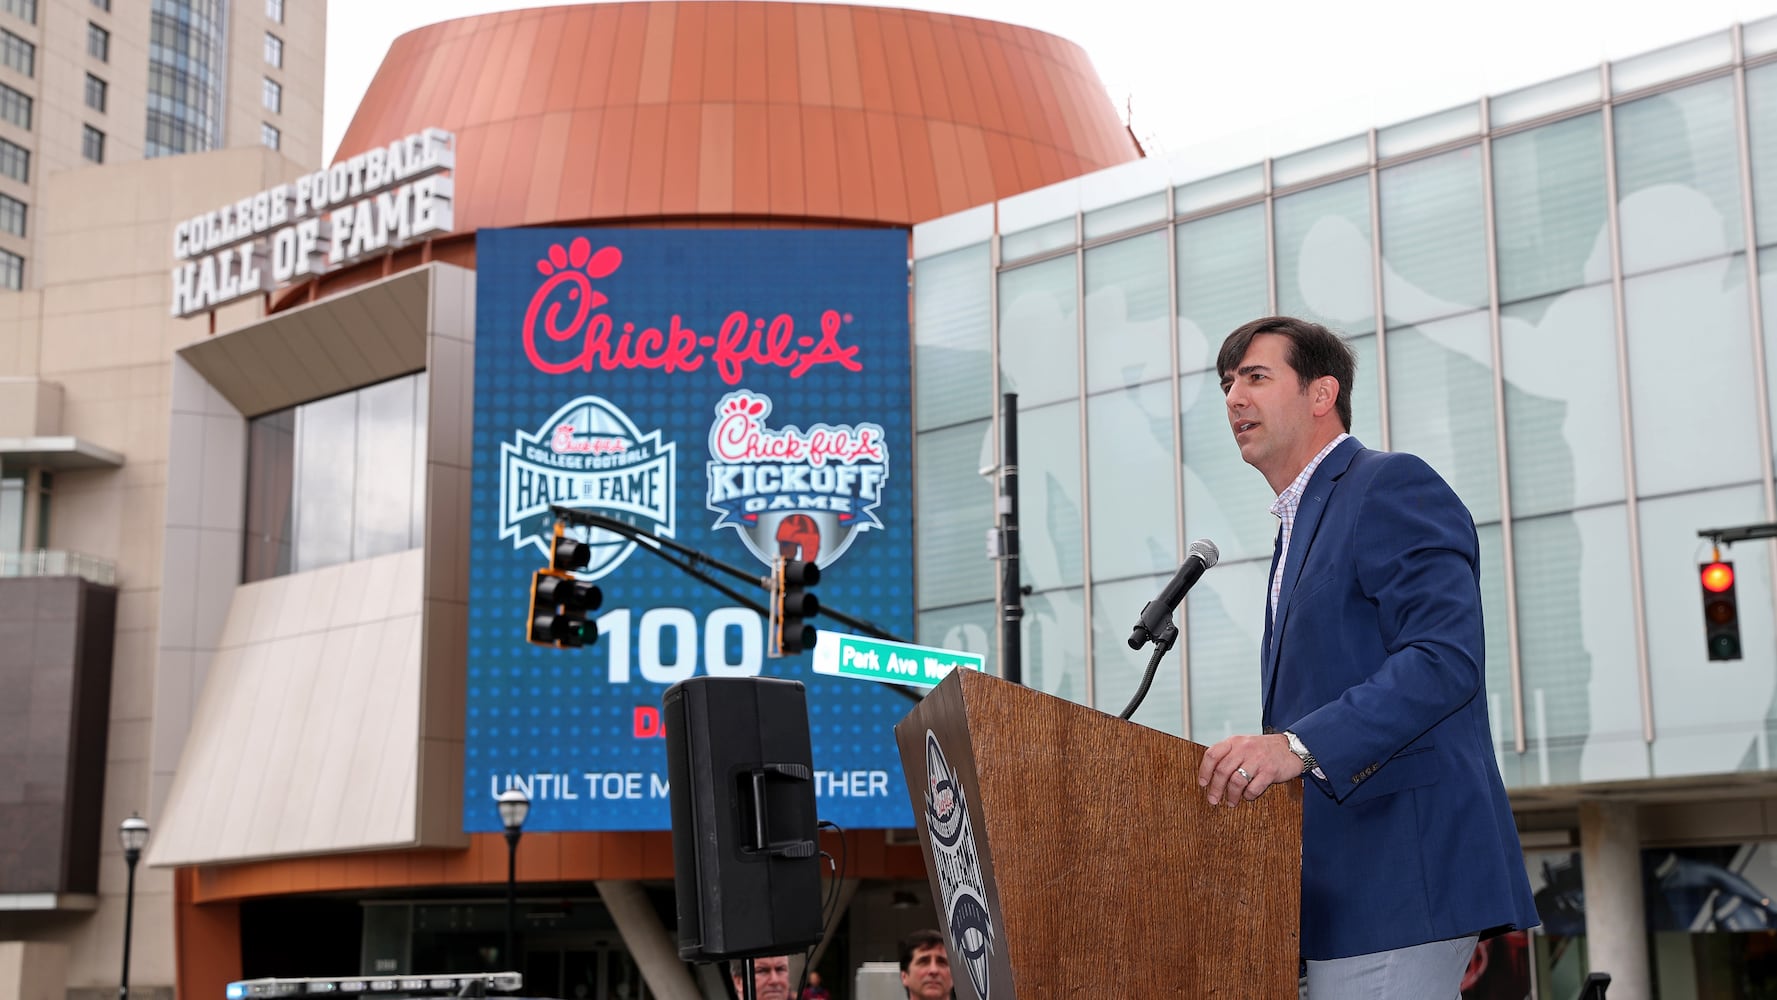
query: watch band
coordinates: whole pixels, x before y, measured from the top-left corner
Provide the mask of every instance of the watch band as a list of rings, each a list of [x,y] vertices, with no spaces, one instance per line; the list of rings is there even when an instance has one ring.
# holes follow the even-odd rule
[[[1286,738],[1290,749],[1302,762],[1305,771],[1313,771],[1318,765],[1317,760],[1297,735],[1291,731],[1286,730],[1283,734]]]

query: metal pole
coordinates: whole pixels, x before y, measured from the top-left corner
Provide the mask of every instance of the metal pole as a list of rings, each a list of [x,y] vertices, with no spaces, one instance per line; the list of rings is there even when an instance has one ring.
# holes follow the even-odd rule
[[[998,512],[1002,550],[1000,590],[1001,615],[1002,677],[1014,683],[1022,683],[1021,650],[1021,620],[1023,616],[1021,578],[1019,558],[1019,522],[1017,452],[1017,393],[1005,393],[1002,397],[1002,452]]]
[[[120,1000],[128,1000],[129,992],[129,975],[133,912],[134,877],[139,855],[133,851],[125,851],[128,872],[126,894],[126,904],[122,959],[122,969],[120,979]]]
[[[522,831],[518,829],[508,829],[505,834],[509,849],[508,877],[507,882],[504,961],[510,971],[522,971],[514,953],[514,942],[516,915],[515,886],[516,869],[515,864],[517,845]]]

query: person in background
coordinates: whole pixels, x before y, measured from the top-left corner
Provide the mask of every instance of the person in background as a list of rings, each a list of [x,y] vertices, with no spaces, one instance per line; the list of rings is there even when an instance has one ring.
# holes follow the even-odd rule
[[[791,992],[789,956],[768,956],[754,959],[754,987],[757,1000],[789,1000]],[[728,962],[731,984],[736,998],[744,997],[742,976],[746,967],[743,960],[732,960]]]
[[[901,983],[909,1000],[946,1000],[951,997],[953,984],[948,953],[943,937],[938,931],[928,929],[914,932],[901,940],[898,947],[898,957]]]
[[[824,986],[820,972],[811,969],[806,976],[807,984],[801,992],[799,1000],[830,1000],[831,992]]]

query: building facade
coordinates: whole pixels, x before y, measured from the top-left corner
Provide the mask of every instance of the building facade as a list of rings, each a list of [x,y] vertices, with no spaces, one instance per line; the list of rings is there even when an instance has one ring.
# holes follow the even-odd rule
[[[990,651],[997,647],[996,576],[976,542],[994,524],[993,489],[976,472],[998,465],[999,393],[1016,393],[1026,614],[1023,677],[1040,689],[1116,713],[1134,692],[1145,662],[1122,639],[1197,536],[1214,539],[1223,555],[1180,609],[1184,640],[1134,719],[1206,743],[1257,727],[1260,693],[1254,681],[1275,523],[1269,489],[1232,446],[1214,362],[1222,338],[1247,319],[1278,312],[1318,320],[1349,336],[1359,356],[1352,433],[1369,446],[1417,453],[1439,470],[1471,509],[1480,532],[1490,711],[1497,755],[1522,827],[1545,908],[1536,952],[1543,996],[1576,995],[1587,957],[1570,939],[1590,931],[1590,964],[1618,976],[1611,994],[1648,995],[1631,968],[1651,965],[1661,997],[1704,996],[1724,981],[1757,996],[1773,982],[1753,928],[1770,927],[1771,736],[1777,713],[1770,542],[1732,544],[1743,655],[1727,662],[1708,658],[1698,571],[1716,552],[1700,531],[1773,522],[1771,245],[1777,237],[1777,23],[1760,22],[1253,165],[1139,161],[914,228],[921,642]],[[1678,886],[1702,868],[1721,872],[1721,890],[1704,906]],[[1585,864],[1583,913],[1552,901]]]
[[[815,3],[607,3],[515,12],[434,24],[394,43],[327,172],[296,158],[289,143],[60,173],[47,183],[58,215],[40,290],[5,297],[4,372],[17,399],[0,434],[34,442],[18,465],[59,463],[48,500],[22,486],[18,502],[51,512],[23,564],[63,573],[48,553],[70,550],[107,562],[117,604],[98,816],[60,820],[96,856],[95,888],[59,886],[49,911],[0,916],[19,982],[82,991],[113,990],[122,943],[126,869],[114,840],[118,822],[138,811],[153,829],[135,887],[131,989],[213,997],[241,976],[520,965],[538,995],[689,996],[710,988],[676,959],[670,932],[672,854],[665,830],[526,832],[517,856],[523,954],[501,954],[507,846],[499,833],[466,833],[465,776],[471,426],[479,231],[512,226],[887,230],[899,241],[912,224],[1139,157],[1083,51],[1063,40],[1003,23]],[[205,303],[233,297],[258,259],[236,237],[250,227],[270,244],[288,230],[233,209],[260,193],[349,189],[374,154],[428,174],[430,204],[449,201],[449,226],[182,320],[197,286]],[[933,921],[916,846],[901,831],[849,830],[829,969],[890,958],[898,935]],[[157,135],[167,146],[216,122],[214,96],[196,79],[181,85]],[[64,694],[62,731],[97,741],[77,694]],[[28,761],[66,778],[88,762],[21,751]],[[430,151],[437,136],[449,163],[415,167],[405,150]],[[168,278],[199,258],[208,269],[195,278]],[[131,255],[97,253],[126,239]],[[240,116],[223,104],[225,135]],[[907,279],[898,253],[891,284]]]
[[[168,320],[162,291],[169,226],[209,206],[215,191],[259,188],[319,161],[325,5],[277,0],[123,3],[106,0],[13,0],[0,6],[0,290],[5,361],[0,363],[0,573],[8,590],[4,681],[8,711],[0,844],[0,992],[25,996],[110,995],[118,986],[128,877],[116,835],[120,819],[149,810],[150,718],[184,715],[187,696],[154,688],[167,451],[169,353],[192,325]],[[170,881],[144,868],[135,880],[134,989],[148,995],[170,995],[173,978]],[[218,158],[173,161],[170,156],[232,148]],[[257,313],[249,303],[222,315]]]
[[[0,298],[0,436],[24,477],[0,501],[20,527],[15,564],[40,577],[28,622],[0,617],[0,633],[30,636],[30,658],[0,661],[6,699],[47,734],[0,750],[20,761],[11,822],[53,825],[55,852],[0,851],[0,955],[26,995],[110,992],[121,955],[125,869],[113,832],[134,811],[154,829],[136,885],[132,989],[211,998],[242,976],[451,971],[518,963],[538,996],[718,996],[673,950],[670,838],[658,829],[526,832],[516,859],[522,954],[502,955],[507,844],[466,821],[470,612],[479,231],[505,228],[890,229],[910,232],[915,602],[919,641],[996,655],[995,569],[980,542],[993,523],[1000,394],[1018,394],[1026,684],[1114,713],[1134,691],[1142,666],[1122,645],[1129,624],[1198,536],[1224,553],[1181,610],[1184,638],[1135,720],[1204,743],[1257,725],[1256,668],[1271,498],[1229,442],[1212,357],[1226,331],[1267,312],[1309,315],[1352,336],[1361,356],[1354,433],[1368,445],[1421,453],[1474,511],[1483,546],[1491,714],[1546,926],[1487,960],[1541,997],[1573,996],[1587,967],[1613,971],[1613,995],[1706,996],[1761,988],[1777,823],[1768,754],[1777,661],[1770,541],[1734,544],[1743,658],[1707,660],[1695,571],[1712,554],[1698,530],[1776,521],[1766,245],[1777,241],[1777,22],[1762,22],[1259,164],[1144,160],[1077,46],[1021,27],[919,12],[799,3],[630,3],[520,11],[439,23],[397,39],[325,174],[289,143],[70,171],[46,179],[41,288]],[[369,155],[433,130],[447,138],[451,225],[187,319],[170,318],[173,231],[233,200],[357,173]],[[918,850],[904,830],[848,830],[835,929],[814,959],[836,986],[933,916]],[[157,107],[152,140],[170,148],[263,125],[271,44],[236,8],[157,3],[142,30],[179,23],[230,53],[222,81],[261,77],[252,101],[217,104],[215,74],[183,78]]]
[[[0,7],[0,252],[0,289],[41,288],[35,266],[42,252],[40,236],[42,181],[50,174],[89,166],[229,147],[266,145],[302,164],[319,164],[326,4],[296,0],[153,0],[147,3],[115,3],[111,0],[12,0]]]

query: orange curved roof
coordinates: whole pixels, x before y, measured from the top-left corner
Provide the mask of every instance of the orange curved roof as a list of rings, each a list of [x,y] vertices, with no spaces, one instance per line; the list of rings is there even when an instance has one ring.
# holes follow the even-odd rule
[[[798,223],[909,225],[1140,157],[1083,49],[1054,35],[1001,23],[918,11],[827,4],[688,0],[684,2],[625,2],[522,10],[447,21],[404,34],[393,44],[341,142],[340,159],[433,125],[457,133],[455,225],[459,233],[487,227],[597,221],[743,218]]]

